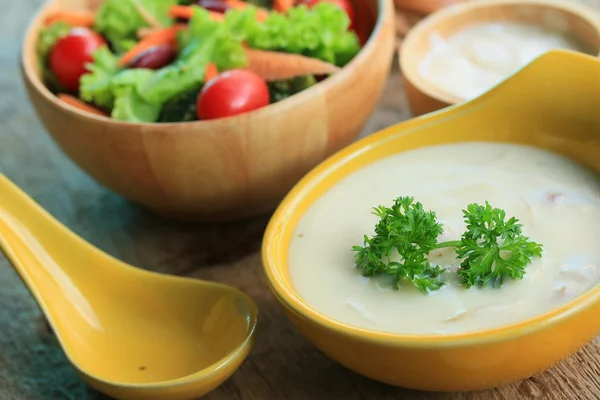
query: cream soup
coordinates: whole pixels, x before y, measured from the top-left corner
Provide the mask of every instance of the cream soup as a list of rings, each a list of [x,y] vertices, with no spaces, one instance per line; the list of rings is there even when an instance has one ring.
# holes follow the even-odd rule
[[[597,176],[581,166],[559,155],[531,147],[517,145],[471,142],[416,149],[383,159],[358,170],[340,181],[312,205],[296,226],[289,253],[289,269],[294,289],[310,306],[329,317],[357,327],[404,334],[437,334],[473,331],[509,324],[535,316],[568,302],[594,286],[600,278],[600,181]],[[453,249],[436,250],[430,254],[431,263],[450,268],[442,275],[446,283],[440,290],[425,295],[409,282],[402,282],[400,290],[395,290],[389,277],[364,277],[354,263],[352,245],[362,245],[363,234],[372,235],[378,218],[370,213],[376,205],[390,206],[397,196],[414,196],[425,208],[435,211],[444,228],[440,241],[458,240],[465,227],[461,213],[469,203],[486,201],[521,220],[524,234],[543,245],[543,255],[527,266],[524,280],[506,279],[500,289],[490,287],[465,289],[459,285],[456,271],[458,264]]]
[[[441,90],[464,99],[473,98],[485,92],[539,56],[553,49],[564,49],[589,52],[580,42],[558,31],[536,26],[514,22],[498,21],[499,22],[472,25],[445,39],[435,35],[431,35],[431,49],[424,58],[419,67],[420,75]]]

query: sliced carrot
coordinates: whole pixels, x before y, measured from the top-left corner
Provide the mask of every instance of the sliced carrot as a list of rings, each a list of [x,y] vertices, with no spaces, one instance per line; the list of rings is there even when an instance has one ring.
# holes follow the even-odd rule
[[[125,66],[134,60],[138,56],[145,51],[153,47],[161,45],[168,45],[176,47],[177,43],[177,32],[187,26],[184,24],[177,24],[170,27],[156,30],[146,36],[131,49],[127,52],[119,59],[118,64],[120,66]]]
[[[274,0],[274,8],[277,12],[282,13],[288,12],[287,11],[287,10],[295,6],[295,1],[293,0]]]
[[[207,82],[211,80],[219,74],[218,68],[217,67],[215,63],[209,63],[205,71],[204,82]]]
[[[62,94],[58,94],[58,98],[62,101],[80,110],[88,112],[100,116],[108,117],[110,116],[106,113],[84,102],[73,96],[66,94],[60,93]]]
[[[187,20],[191,19],[194,13],[194,8],[190,6],[174,5],[169,9],[169,16],[172,18],[178,18]],[[224,14],[216,12],[209,11],[212,21],[222,21],[224,18]]]
[[[178,5],[174,5],[170,7],[169,12],[169,16],[172,18],[191,19],[194,13],[194,12],[193,8],[189,6]]]
[[[44,20],[44,24],[48,26],[56,22],[62,22],[72,26],[81,27],[93,27],[95,18],[93,13],[85,11],[59,11],[50,15]]]
[[[334,65],[318,59],[307,57],[302,55],[260,50],[252,49],[244,49],[248,60],[248,64],[245,68],[252,71],[260,76],[267,81],[285,80],[304,75],[323,75],[337,72],[341,69]]]
[[[257,11],[256,17],[257,21],[262,22],[266,20],[269,16],[270,15],[268,10],[260,8]]]
[[[252,6],[257,8],[257,12],[256,17],[257,21],[261,22],[269,17],[269,11],[264,8],[255,6],[250,3],[245,2],[241,0],[226,0],[226,2],[231,8],[236,9],[244,9]]]

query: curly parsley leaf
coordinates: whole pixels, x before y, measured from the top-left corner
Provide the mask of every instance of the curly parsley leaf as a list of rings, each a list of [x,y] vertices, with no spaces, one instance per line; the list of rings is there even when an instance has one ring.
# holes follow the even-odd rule
[[[522,279],[525,273],[525,268],[534,256],[540,257],[542,253],[542,245],[532,241],[522,234],[522,226],[516,218],[512,217],[506,221],[505,210],[494,208],[487,201],[485,206],[477,204],[470,204],[467,209],[463,211],[468,230],[462,235],[460,243],[455,250],[458,256],[462,261],[458,274],[461,279],[461,283],[469,287],[490,285],[497,288],[501,286],[505,277],[509,277],[513,279]]]
[[[407,279],[424,292],[438,289],[443,285],[440,276],[444,269],[432,266],[428,260],[428,253],[436,248],[438,235],[442,234],[442,226],[438,221],[434,212],[424,210],[421,202],[414,202],[413,197],[398,197],[391,207],[380,206],[375,208],[373,214],[381,218],[375,227],[375,235],[370,238],[365,235],[363,246],[353,246],[356,263],[366,277],[382,273],[394,276],[396,289],[403,279]]]
[[[505,278],[522,279],[525,273],[525,267],[532,261],[532,257],[542,257],[542,245],[532,241],[522,234],[522,226],[514,216],[506,220],[505,210],[492,207],[487,200],[485,206],[474,203],[469,205],[463,212],[467,230],[461,235],[461,240],[438,243],[437,238],[443,231],[443,226],[438,223],[435,212],[424,210],[422,204],[411,197],[398,197],[391,208],[383,206],[376,207],[374,214],[380,218],[375,228],[375,235],[371,237],[364,235],[364,246],[353,246],[356,264],[366,277],[380,274],[393,275],[395,279],[395,287],[399,288],[400,282],[406,278],[425,293],[441,288],[444,284],[440,276],[446,270],[438,266],[432,266],[428,259],[429,251],[440,248],[454,248],[461,263],[458,272],[461,283],[467,287],[490,285],[495,288],[501,287]]]

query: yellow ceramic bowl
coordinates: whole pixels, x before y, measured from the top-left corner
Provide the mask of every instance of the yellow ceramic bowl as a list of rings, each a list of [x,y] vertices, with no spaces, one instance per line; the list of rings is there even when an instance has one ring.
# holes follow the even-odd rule
[[[264,268],[271,288],[293,322],[304,336],[327,355],[348,368],[368,377],[397,386],[433,391],[459,391],[484,389],[523,379],[547,369],[585,344],[600,332],[600,285],[566,305],[524,322],[474,333],[443,335],[401,335],[361,329],[339,322],[310,307],[295,293],[287,267],[288,247],[296,224],[313,202],[344,177],[366,165],[387,156],[411,149],[437,144],[470,141],[508,142],[532,145],[565,155],[600,173],[600,79],[590,78],[600,76],[600,62],[593,57],[571,52],[555,51],[541,57],[501,85],[475,100],[393,126],[353,144],[325,161],[307,175],[289,194],[277,210],[266,231],[263,246]]]

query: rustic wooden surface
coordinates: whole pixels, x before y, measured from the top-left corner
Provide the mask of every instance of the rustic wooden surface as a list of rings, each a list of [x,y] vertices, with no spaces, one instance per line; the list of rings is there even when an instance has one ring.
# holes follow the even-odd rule
[[[27,100],[17,70],[18,47],[27,21],[42,0],[0,0],[2,14],[0,21],[0,170],[19,185],[52,214],[84,238],[103,250],[131,264],[153,270],[224,282],[246,291],[258,304],[261,314],[256,343],[250,357],[230,380],[205,398],[209,400],[307,399],[374,400],[401,399],[413,400],[536,399],[600,399],[600,341],[596,341],[548,372],[522,382],[487,392],[458,394],[441,394],[417,392],[390,387],[356,375],[323,356],[299,335],[287,320],[277,302],[268,289],[260,266],[259,247],[267,216],[243,223],[223,226],[186,226],[159,219],[100,187],[63,156],[44,131]],[[72,371],[33,300],[4,256],[0,254],[0,400],[106,400],[104,396],[88,388]],[[367,134],[409,117],[398,72],[394,70],[380,105],[365,130]]]

